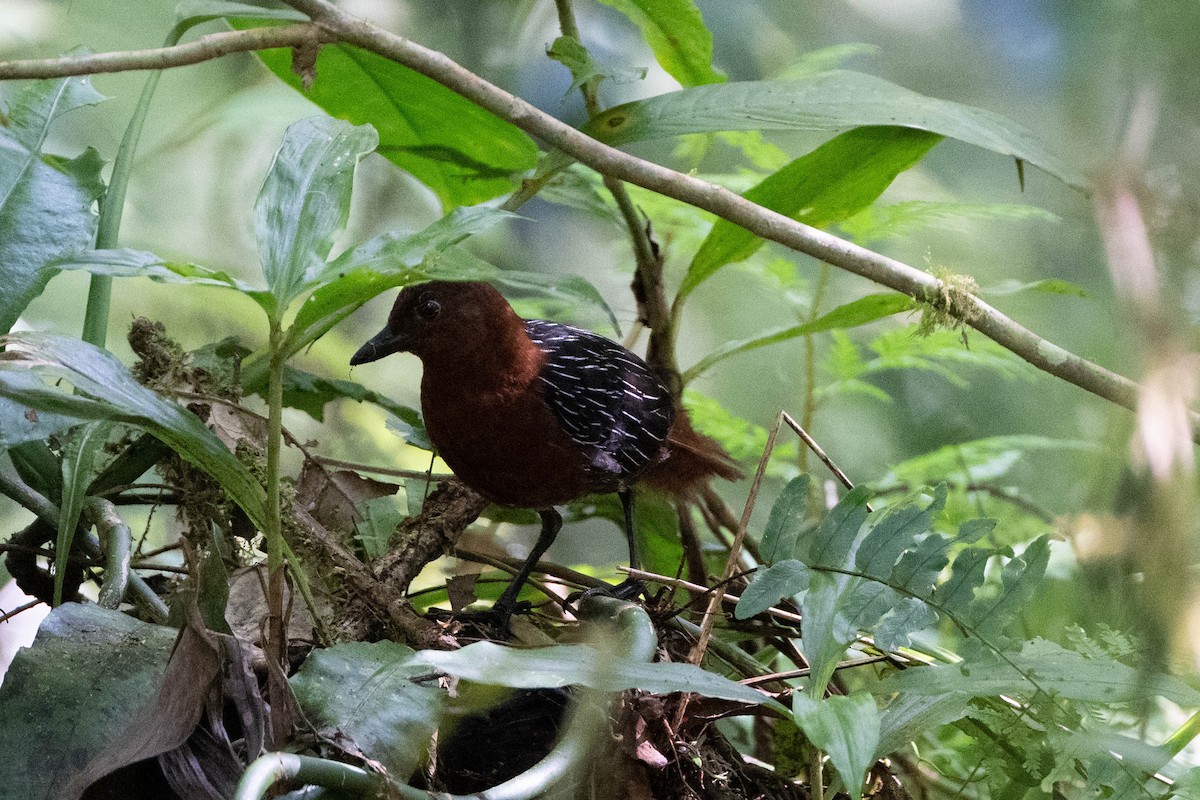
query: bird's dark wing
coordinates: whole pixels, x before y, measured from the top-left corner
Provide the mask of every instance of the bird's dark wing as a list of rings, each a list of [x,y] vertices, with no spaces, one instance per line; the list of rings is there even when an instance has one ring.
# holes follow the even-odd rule
[[[542,320],[529,320],[525,323],[527,335],[547,354],[541,374],[546,401],[571,438],[588,452],[593,467],[618,479],[632,478],[657,461],[673,420],[674,410],[669,391],[640,358],[614,342],[586,330]]]

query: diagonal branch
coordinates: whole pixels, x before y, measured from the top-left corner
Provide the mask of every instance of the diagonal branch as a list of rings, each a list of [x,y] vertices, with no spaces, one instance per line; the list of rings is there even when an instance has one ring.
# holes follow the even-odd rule
[[[619,179],[706,210],[755,234],[925,302],[941,303],[944,310],[1036,367],[1132,411],[1137,405],[1137,384],[1040,337],[975,296],[948,286],[931,274],[872,251],[758,205],[722,187],[632,156],[598,141],[476,75],[443,54],[376,27],[323,0],[286,0],[288,5],[307,14],[333,37],[387,57],[440,83],[609,178]],[[1193,412],[1189,416],[1193,439],[1200,442],[1200,416]]]
[[[0,62],[0,78],[39,78],[130,70],[158,69],[196,63],[228,53],[336,41],[357,45],[425,75],[609,178],[625,181],[713,213],[759,236],[925,302],[934,304],[1037,368],[1132,411],[1137,405],[1137,383],[1072,353],[1030,331],[979,298],[949,286],[928,273],[771,211],[719,186],[632,156],[598,141],[476,75],[443,54],[379,28],[323,0],[286,0],[288,5],[312,17],[313,23],[212,34],[192,43],[166,48],[44,60]],[[1200,443],[1200,415],[1187,412],[1193,440]]]
[[[53,78],[139,70],[155,70],[196,64],[234,53],[286,47],[296,47],[331,41],[327,33],[313,23],[297,23],[282,26],[255,28],[242,31],[228,31],[209,34],[189,43],[150,49],[92,54],[43,59],[0,62],[0,80],[12,79]]]

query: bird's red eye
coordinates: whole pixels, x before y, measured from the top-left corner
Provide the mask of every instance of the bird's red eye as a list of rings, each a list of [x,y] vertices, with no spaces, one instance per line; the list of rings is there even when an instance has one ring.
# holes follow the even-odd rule
[[[431,320],[439,314],[441,307],[440,303],[432,299],[427,299],[420,304],[417,310],[420,317],[426,320]]]

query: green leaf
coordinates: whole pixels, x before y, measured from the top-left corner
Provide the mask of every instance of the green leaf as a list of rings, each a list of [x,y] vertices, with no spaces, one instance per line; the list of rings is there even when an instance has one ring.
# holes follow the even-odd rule
[[[752,581],[742,593],[735,608],[735,618],[740,619],[747,619],[765,611],[785,597],[795,596],[809,587],[813,574],[806,565],[796,559],[786,559],[778,562],[765,569],[756,570]]]
[[[104,445],[112,426],[108,421],[93,421],[82,426],[77,430],[65,449],[62,462],[62,483],[63,489],[55,553],[54,605],[58,607],[63,601],[62,593],[72,544],[83,508],[87,489],[94,476],[93,466],[97,455]]]
[[[880,720],[875,701],[871,695],[863,693],[848,696],[836,695],[817,701],[805,694],[798,693],[793,698],[794,720],[813,745],[827,754],[852,800],[860,800],[866,772],[874,762],[880,735]]]
[[[923,696],[901,691],[880,713],[880,740],[875,753],[877,758],[883,758],[941,726],[966,716],[971,710],[971,706],[960,697],[952,694]]]
[[[828,566],[838,568],[847,566],[847,560],[852,551],[852,545],[868,514],[867,503],[871,496],[871,488],[861,484],[847,493],[822,521],[816,532],[804,540],[800,558],[810,566]]]
[[[408,515],[407,492],[405,496],[395,495],[373,498],[362,503],[359,507],[362,519],[356,525],[357,529],[356,538],[360,543],[368,560],[373,561],[387,552],[387,546],[401,521]]]
[[[745,199],[815,227],[824,227],[847,218],[869,205],[890,185],[899,173],[914,166],[943,138],[939,135],[905,127],[862,127],[843,133],[774,173],[745,193]],[[679,291],[683,297],[725,265],[746,259],[764,244],[764,240],[741,227],[719,218],[695,255]]]
[[[712,35],[706,27],[699,11],[691,0],[600,0],[627,17],[638,26],[662,68],[685,87],[717,83],[725,80],[725,75],[712,66],[713,45]]]
[[[992,597],[975,598],[966,616],[973,625],[975,634],[995,641],[1018,617],[1041,583],[1049,558],[1050,552],[1048,535],[1043,535],[1028,544],[1019,556],[1012,558],[1002,568],[1000,593]]]
[[[5,289],[0,294],[0,333],[8,332],[29,303],[40,294],[56,271],[46,265],[63,255],[90,246],[95,235],[96,217],[92,206],[104,190],[100,175],[103,163],[92,149],[72,161],[44,157],[41,149],[54,121],[69,111],[100,102],[105,98],[94,90],[86,77],[33,82],[16,94],[7,111],[7,124],[0,127],[0,281]]]
[[[426,665],[466,680],[511,688],[549,688],[580,685],[606,692],[638,689],[656,694],[685,692],[784,710],[778,702],[755,690],[690,664],[676,663],[649,663],[617,657],[588,645],[561,645],[523,650],[502,646],[489,642],[476,642],[456,651],[420,651],[410,663]]]
[[[1088,656],[1066,649],[1051,641],[1038,638],[1023,644],[1019,652],[1008,652],[1003,656],[990,652],[982,652],[969,660],[958,663],[915,668],[894,673],[883,680],[878,687],[879,693],[898,692],[927,696],[953,693],[961,698],[1012,695],[1029,698],[1041,690],[1062,698],[1084,702],[1111,704],[1140,700],[1148,695],[1159,696],[1185,707],[1200,707],[1200,692],[1179,679],[1160,673],[1149,673],[1096,654]]]
[[[889,125],[915,128],[962,141],[1035,165],[1062,181],[1082,189],[1088,180],[1066,161],[1053,154],[1029,130],[994,112],[924,96],[871,75],[849,71],[830,71],[794,81],[739,82],[685,89],[614,107],[588,123],[584,131],[613,146],[639,141],[695,133],[734,130],[842,130],[863,126]]]
[[[975,204],[933,201],[908,201],[884,206],[871,206],[841,223],[839,227],[844,234],[858,243],[866,245],[885,240],[909,237],[923,230],[934,229],[940,231],[953,230],[970,234],[976,229],[964,223],[971,222],[1024,221],[1029,220],[1060,222],[1059,217],[1040,208],[1024,204]]]
[[[83,270],[95,274],[116,277],[146,277],[161,283],[214,286],[236,290],[248,296],[270,315],[276,307],[275,298],[270,292],[231,276],[224,272],[189,263],[169,262],[152,253],[125,248],[111,249],[89,249],[76,252],[52,262],[52,266],[60,270]]]
[[[862,43],[845,43],[830,46],[802,54],[796,61],[773,76],[773,80],[783,80],[796,79],[838,68],[846,61],[857,56],[875,56],[881,51],[877,45]]]
[[[81,420],[75,417],[38,410],[27,404],[17,402],[0,396],[0,448],[5,450],[27,442],[44,442],[52,436],[62,431],[79,424]],[[20,373],[12,373],[5,378],[15,385],[30,387],[39,386],[41,382],[35,375]]]
[[[364,755],[383,764],[393,779],[402,782],[407,781],[425,754],[440,717],[442,692],[436,688],[415,683],[410,679],[429,671],[412,660],[413,649],[387,640],[373,643],[351,643],[315,650],[289,681],[306,716],[322,733],[332,737],[347,735]]]
[[[431,79],[376,54],[346,44],[321,45],[315,67],[316,78],[309,90],[302,90],[302,78],[293,72],[290,49],[263,50],[257,54],[273,73],[332,116],[356,124],[371,123],[379,133],[379,154],[417,178],[434,192],[446,209],[483,202],[511,191],[517,185],[514,176],[535,167],[538,148],[520,129],[502,120]],[[252,28],[252,23],[233,20],[235,28]]]
[[[772,508],[762,538],[760,549],[765,562],[769,565],[793,557],[798,539],[807,525],[807,505],[810,488],[810,476],[800,475],[789,482],[784,488]]]
[[[800,325],[788,327],[749,339],[724,343],[683,373],[685,384],[702,374],[719,362],[732,356],[770,345],[819,332],[856,327],[916,308],[916,302],[907,295],[889,292],[865,296],[838,307],[817,319]]]
[[[960,480],[964,482],[979,482],[994,481],[1002,477],[1028,452],[1072,452],[1098,454],[1103,453],[1103,448],[1094,442],[1058,439],[1042,436],[1018,434],[983,438],[942,447],[896,464],[877,484],[882,487],[898,485],[919,485],[927,482],[943,480]]]
[[[1058,279],[1046,279],[1025,283],[1012,279],[1008,279],[981,291],[982,294],[998,296],[1004,296],[1027,292],[1034,292],[1081,297],[1087,297],[1088,293],[1077,285],[1067,281]]]
[[[324,271],[329,253],[348,220],[355,167],[361,158],[375,149],[379,135],[368,125],[357,127],[329,117],[309,117],[289,125],[256,201],[256,229],[263,270],[280,314],[295,297],[318,280]]]
[[[573,77],[570,91],[577,90],[590,81],[595,80],[597,84],[604,79],[611,79],[617,83],[628,83],[644,79],[646,75],[647,69],[624,69],[611,67],[595,60],[583,44],[572,36],[559,36],[547,51],[547,56],[561,63],[570,70]]]
[[[284,405],[304,411],[318,421],[323,421],[325,404],[336,399],[347,399],[375,404],[404,420],[412,429],[411,433],[422,438],[426,436],[419,412],[366,388],[355,382],[323,378],[290,366],[285,366],[283,379]]]
[[[305,347],[368,300],[388,289],[437,277],[470,279],[474,276],[442,272],[430,256],[447,249],[471,235],[514,215],[493,208],[481,207],[458,208],[416,233],[389,232],[376,237],[343,253],[326,266],[320,278],[320,285],[300,307],[288,332],[287,353],[294,353]]]
[[[0,760],[0,783],[6,796],[28,800],[61,800],[75,772],[109,747],[114,738],[121,735],[158,690],[177,630],[139,622],[131,616],[90,604],[67,603],[52,610],[43,622],[32,647],[18,650],[0,689],[0,708],[4,709],[4,758]]]
[[[261,486],[250,472],[194,414],[139,385],[126,368],[108,352],[72,338],[46,333],[22,332],[6,336],[1,341],[11,348],[0,354],[0,395],[42,410],[73,415],[87,419],[108,419],[126,423],[149,431],[183,457],[215,478],[258,527],[262,527],[265,515],[265,496]],[[46,377],[66,380],[83,394],[70,394],[67,388],[11,380],[13,372],[21,373],[29,370]]]

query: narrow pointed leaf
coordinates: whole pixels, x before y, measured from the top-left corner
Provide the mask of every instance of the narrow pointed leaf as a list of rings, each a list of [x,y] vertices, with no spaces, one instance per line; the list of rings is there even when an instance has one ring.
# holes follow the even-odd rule
[[[773,506],[762,539],[760,549],[764,560],[768,565],[794,557],[797,542],[807,522],[807,505],[810,486],[810,476],[802,475],[795,478],[788,483]]]
[[[5,397],[0,397],[0,448],[5,450],[24,443],[37,441],[43,442],[56,433],[79,424],[81,419],[38,409],[30,405],[12,400]],[[5,376],[13,384],[34,387],[41,384],[41,380],[31,374],[13,372]]]
[[[871,496],[871,489],[861,484],[847,493],[822,521],[817,530],[805,538],[802,559],[812,567],[825,566],[843,568],[848,566],[847,559],[852,550],[853,543],[866,520],[868,512],[866,505]]]
[[[337,236],[342,232],[348,219],[354,173],[358,160],[373,150],[378,142],[378,135],[370,125],[358,127],[327,117],[310,117],[289,125],[256,202],[256,228],[263,271],[281,313],[293,298],[318,279],[324,270],[326,260]]]
[[[943,137],[926,131],[900,127],[860,127],[840,135],[774,173],[745,193],[746,199],[815,227],[825,227],[848,218],[874,202],[899,174],[917,164]],[[723,266],[748,258],[764,244],[764,240],[732,222],[718,219],[697,252],[680,288],[680,294],[686,295]]]
[[[247,295],[269,314],[276,308],[275,298],[270,291],[259,288],[226,273],[194,264],[168,261],[152,253],[125,248],[111,249],[89,249],[78,251],[51,263],[59,270],[82,270],[95,274],[116,277],[146,277],[161,283],[168,283],[213,286],[233,289]]]
[[[866,771],[874,762],[880,735],[880,722],[878,710],[872,696],[862,693],[848,696],[836,695],[817,701],[807,695],[798,693],[793,698],[793,709],[796,723],[815,747],[826,753],[842,780],[852,800],[860,800]]]
[[[80,427],[65,449],[62,462],[62,498],[55,553],[54,606],[63,603],[62,593],[72,544],[85,501],[87,488],[94,477],[93,470],[96,456],[103,446],[112,427],[108,421],[93,421]]]
[[[601,0],[604,4],[615,8],[637,25],[663,69],[685,87],[722,82],[726,76],[712,66],[713,46],[712,35],[706,27],[699,10],[692,0]]]
[[[785,597],[793,596],[807,589],[813,574],[806,565],[794,559],[786,559],[778,562],[765,569],[760,569],[755,573],[752,581],[742,593],[735,609],[735,618],[742,619],[752,617],[766,610]]]
[[[1076,168],[1050,151],[1029,129],[990,111],[922,95],[879,78],[862,73],[838,70],[791,81],[742,82],[694,87],[618,106],[590,121],[584,130],[613,146],[639,141],[695,133],[735,130],[841,130],[863,126],[890,125],[915,128],[980,146],[996,153],[1029,162],[1066,183],[1080,188],[1087,186],[1087,180]]]

